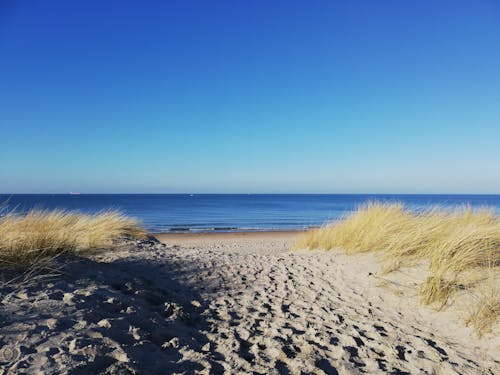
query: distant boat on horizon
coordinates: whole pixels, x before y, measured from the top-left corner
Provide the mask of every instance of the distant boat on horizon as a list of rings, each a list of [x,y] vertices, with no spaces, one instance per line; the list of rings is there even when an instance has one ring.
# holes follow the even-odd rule
[[[70,195],[79,195],[82,193],[78,192],[69,192]]]

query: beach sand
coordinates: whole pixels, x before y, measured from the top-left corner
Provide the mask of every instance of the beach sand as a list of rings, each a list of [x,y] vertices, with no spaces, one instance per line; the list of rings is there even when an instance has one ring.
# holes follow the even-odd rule
[[[53,266],[59,269],[59,275],[16,288],[3,287],[0,315],[0,368],[13,373],[73,373],[77,374],[116,373],[160,374],[181,373],[338,374],[386,373],[471,374],[498,373],[500,369],[499,327],[480,339],[463,322],[463,312],[456,309],[438,312],[418,304],[414,284],[423,275],[417,270],[396,272],[389,277],[381,275],[375,258],[371,255],[344,256],[340,251],[289,251],[297,232],[271,232],[266,233],[197,234],[193,235],[177,234],[157,235],[158,240],[124,241],[116,250],[98,252],[84,259],[75,257],[57,259]]]

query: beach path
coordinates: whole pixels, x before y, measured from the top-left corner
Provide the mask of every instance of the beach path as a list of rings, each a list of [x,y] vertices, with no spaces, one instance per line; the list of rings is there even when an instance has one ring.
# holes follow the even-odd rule
[[[85,258],[71,257],[56,259],[55,274],[18,287],[2,289],[0,316],[0,369],[7,373],[139,374],[379,374],[499,374],[500,355],[498,330],[479,340],[455,310],[438,312],[418,304],[413,283],[416,276],[404,271],[388,278],[378,273],[379,267],[372,255],[345,256],[341,251],[289,251],[297,233],[190,234],[157,235],[161,243],[153,239],[140,241],[128,240],[113,250],[100,251]]]
[[[208,324],[206,334],[210,342],[210,348],[220,356],[220,363],[227,371],[269,373],[270,369],[279,374],[320,373],[332,374],[343,373],[431,373],[459,374],[488,372],[498,368],[498,340],[492,336],[479,341],[455,312],[437,312],[419,305],[414,290],[406,293],[412,286],[411,276],[405,278],[400,275],[386,279],[377,275],[379,267],[371,255],[347,256],[338,251],[289,251],[297,233],[286,233],[187,235],[163,235],[158,238],[167,244],[178,248],[180,282],[198,289],[207,302],[206,319]]]

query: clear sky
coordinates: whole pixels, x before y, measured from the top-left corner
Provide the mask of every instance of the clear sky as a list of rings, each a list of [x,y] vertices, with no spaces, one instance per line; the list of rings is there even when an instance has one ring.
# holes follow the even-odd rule
[[[166,193],[170,192],[437,193],[500,193],[500,4],[499,0],[395,1],[238,1],[0,1],[0,192]]]

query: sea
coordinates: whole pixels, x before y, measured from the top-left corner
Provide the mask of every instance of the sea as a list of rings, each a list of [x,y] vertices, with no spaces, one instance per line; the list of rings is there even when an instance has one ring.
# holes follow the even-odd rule
[[[473,208],[491,207],[496,213],[500,215],[500,195],[420,195],[378,194],[0,194],[0,205],[4,206],[3,212],[9,211],[25,212],[31,209],[61,209],[89,213],[95,213],[106,210],[118,210],[139,220],[145,228],[154,233],[181,232],[223,232],[300,230],[324,225],[342,218],[360,206],[369,202],[401,202],[410,209],[418,211],[434,206],[449,208],[459,207],[467,205]]]

